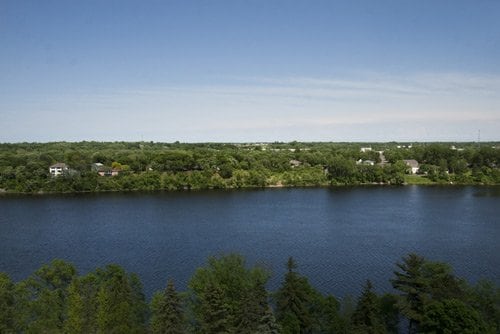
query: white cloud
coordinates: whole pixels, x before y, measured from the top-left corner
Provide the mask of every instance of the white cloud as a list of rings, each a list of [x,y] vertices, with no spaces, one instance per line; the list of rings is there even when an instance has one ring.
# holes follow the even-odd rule
[[[0,102],[7,131],[0,139],[4,141],[21,140],[35,135],[34,140],[57,140],[62,138],[51,138],[53,132],[72,140],[96,139],[103,140],[137,140],[141,134],[153,140],[207,141],[211,140],[234,141],[267,140],[354,140],[361,137],[365,140],[397,140],[414,132],[414,140],[436,140],[445,135],[451,140],[471,140],[460,137],[464,131],[476,133],[477,127],[484,128],[483,137],[498,141],[500,118],[500,77],[454,73],[436,74],[422,74],[400,77],[372,73],[345,78],[259,78],[239,79],[223,85],[145,88],[116,92],[92,92],[62,96],[43,96],[26,101]],[[393,127],[392,133],[380,130],[386,127]],[[345,139],[329,134],[333,132],[344,135]]]

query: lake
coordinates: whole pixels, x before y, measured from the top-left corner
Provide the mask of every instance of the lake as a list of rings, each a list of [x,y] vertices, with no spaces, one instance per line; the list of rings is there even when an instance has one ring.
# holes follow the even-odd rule
[[[390,280],[396,262],[410,252],[416,252],[430,259],[451,263],[457,274],[474,282],[481,278],[491,279],[500,285],[500,187],[439,187],[407,186],[401,187],[368,187],[310,188],[223,191],[88,194],[27,196],[0,196],[0,271],[6,272],[16,281],[25,278],[43,264],[55,258],[62,258],[75,264],[81,274],[110,263],[117,263],[140,276],[147,295],[165,287],[168,278],[173,278],[179,288],[183,290],[196,268],[206,263],[207,256],[236,252],[245,256],[248,263],[261,265],[272,271],[271,290],[279,286],[288,256],[296,258],[299,268],[319,290],[341,296],[348,294],[357,295],[366,279],[371,279],[377,291],[390,291]]]

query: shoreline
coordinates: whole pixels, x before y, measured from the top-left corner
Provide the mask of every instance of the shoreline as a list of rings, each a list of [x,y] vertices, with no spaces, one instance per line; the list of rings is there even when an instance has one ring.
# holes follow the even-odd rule
[[[33,192],[21,192],[9,191],[4,189],[0,189],[0,199],[2,196],[29,195],[35,196],[56,195],[89,194],[125,193],[155,193],[165,192],[172,193],[179,192],[218,191],[228,191],[278,189],[282,189],[319,188],[329,188],[333,189],[338,188],[345,188],[349,187],[353,188],[362,187],[404,187],[408,186],[431,187],[467,187],[471,186],[476,187],[500,187],[500,184],[468,183],[456,183],[450,182],[446,183],[430,182],[428,183],[406,183],[400,184],[378,183],[341,184],[329,185],[299,185],[301,186],[280,184],[261,186],[229,187],[223,188],[190,188],[186,187],[183,189],[152,189],[148,190],[142,189],[101,190],[97,191],[80,191],[58,192],[41,191]]]

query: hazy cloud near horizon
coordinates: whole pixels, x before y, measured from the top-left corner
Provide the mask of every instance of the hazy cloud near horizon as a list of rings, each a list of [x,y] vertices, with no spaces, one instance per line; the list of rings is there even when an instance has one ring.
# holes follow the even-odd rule
[[[346,77],[326,78],[298,77],[268,78],[230,78],[223,83],[132,88],[117,90],[107,89],[60,94],[33,95],[29,98],[14,102],[4,99],[0,101],[2,130],[0,141],[5,142],[17,141],[98,140],[106,141],[121,140],[188,141],[219,141],[230,142],[290,140],[317,141],[475,141],[480,130],[482,140],[499,140],[500,120],[500,77],[454,73],[423,73],[403,77],[372,73],[359,74]]]

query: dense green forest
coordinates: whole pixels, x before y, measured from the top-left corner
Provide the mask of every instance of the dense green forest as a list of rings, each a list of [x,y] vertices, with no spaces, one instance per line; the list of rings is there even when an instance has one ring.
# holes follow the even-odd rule
[[[286,272],[277,291],[270,292],[265,288],[270,276],[269,272],[259,266],[249,267],[242,256],[231,254],[224,256],[210,258],[205,266],[197,269],[188,284],[186,291],[177,291],[172,280],[168,281],[164,290],[156,292],[148,304],[142,290],[141,283],[137,275],[128,273],[119,265],[110,265],[80,276],[74,266],[61,260],[54,260],[51,264],[43,266],[25,280],[15,283],[5,273],[0,273],[0,333],[181,333],[261,333],[412,333],[500,333],[500,288],[485,280],[472,285],[455,276],[447,264],[427,260],[415,254],[406,255],[395,267],[394,275],[390,280],[395,293],[378,294],[368,279],[357,299],[325,295],[316,290],[298,270],[296,262],[290,257],[286,264]]]
[[[429,184],[500,184],[500,143],[423,143],[415,144],[401,143],[280,143],[244,144],[203,143],[195,144],[139,142],[115,142],[111,143],[89,142],[70,143],[64,142],[34,143],[0,144],[0,192],[36,193],[49,192],[83,192],[149,190],[216,189],[255,187],[290,186],[317,186],[371,184],[402,184],[406,183]],[[53,177],[49,172],[49,167],[56,163],[65,163],[68,167],[61,176]],[[411,175],[409,166],[403,161],[412,159],[419,163],[418,174]],[[99,176],[95,163],[105,172],[115,171],[114,176]]]

